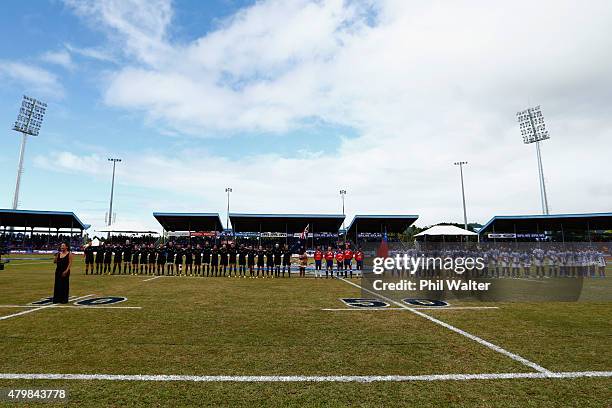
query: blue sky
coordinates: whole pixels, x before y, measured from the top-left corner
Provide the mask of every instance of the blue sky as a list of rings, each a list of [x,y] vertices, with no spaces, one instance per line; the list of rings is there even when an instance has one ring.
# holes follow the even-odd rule
[[[530,5],[533,14],[515,23],[507,19],[531,3],[494,6],[486,2],[444,6],[403,1],[234,1],[55,0],[31,2],[5,1],[0,14],[0,122],[6,125],[0,141],[1,207],[11,207],[20,137],[11,129],[24,94],[46,101],[49,106],[40,136],[29,139],[19,208],[75,211],[84,221],[101,226],[108,206],[110,167],[106,157],[122,157],[117,179],[115,210],[118,222],[155,228],[152,211],[196,211],[225,213],[225,185],[233,188],[232,210],[248,212],[340,212],[339,188],[347,189],[347,213],[421,213],[421,223],[462,220],[455,160],[467,160],[466,187],[469,220],[483,222],[496,214],[538,213],[539,200],[534,147],[522,145],[514,114],[529,105],[541,104],[552,136],[542,147],[552,212],[608,211],[612,202],[612,184],[603,178],[609,158],[612,45],[610,4],[596,1],[586,10],[569,1]]]

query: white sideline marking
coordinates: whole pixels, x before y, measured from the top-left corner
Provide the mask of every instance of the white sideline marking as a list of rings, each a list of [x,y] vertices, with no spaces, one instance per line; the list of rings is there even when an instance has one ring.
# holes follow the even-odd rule
[[[497,309],[500,307],[492,306],[449,306],[447,307],[415,307],[412,309],[439,310],[450,310],[473,309]],[[389,310],[404,311],[407,309],[401,308],[366,308],[354,307],[352,308],[325,308],[320,310],[329,311],[357,311],[380,310]]]
[[[157,279],[163,277],[161,276],[154,276],[154,277],[143,280],[143,282],[145,282]]]
[[[91,305],[59,305],[55,304],[54,308],[64,308],[87,309],[142,309],[142,307],[130,306],[111,306],[97,305],[99,306]],[[37,307],[32,305],[0,305],[0,308],[32,308]]]
[[[552,372],[541,366],[516,354],[506,350],[496,345],[456,327],[442,321],[401,303],[377,293],[364,288],[359,285],[342,278],[337,278],[343,281],[381,298],[389,301],[416,314],[446,328],[477,342],[512,359],[532,368],[541,373],[552,374]]]
[[[612,377],[612,371],[559,372],[553,372],[549,372],[466,374],[409,375],[371,375],[321,376],[296,376],[292,375],[280,376],[271,375],[265,376],[251,376],[245,375],[241,376],[221,375],[200,376],[194,375],[130,375],[108,374],[40,374],[18,373],[0,373],[0,379],[7,380],[94,380],[117,381],[151,381],[162,382],[177,381],[200,382],[358,382],[362,383],[377,382],[435,381],[497,380],[512,379],[555,379],[593,377]]]
[[[34,308],[13,314],[4,316],[0,316],[0,321],[2,320],[6,320],[10,318],[19,316],[34,312],[38,310],[39,310],[52,307],[59,307],[55,304],[49,304],[51,305],[46,305],[38,307],[32,306]],[[90,294],[90,295],[83,296],[73,299],[69,299],[69,301],[75,301],[84,299],[88,297],[94,296],[94,294]]]

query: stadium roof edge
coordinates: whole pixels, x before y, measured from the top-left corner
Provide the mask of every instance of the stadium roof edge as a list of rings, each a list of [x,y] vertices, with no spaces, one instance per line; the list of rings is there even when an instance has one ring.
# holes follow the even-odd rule
[[[224,229],[219,213],[209,212],[205,213],[185,212],[153,212],[153,216],[166,231],[182,231],[186,226],[185,232],[189,229],[194,230],[216,230],[220,231]],[[183,222],[172,222],[169,220],[163,220],[167,218],[190,219],[208,219],[209,222],[199,222],[195,221],[191,225],[191,221]]]
[[[377,220],[391,219],[398,220],[412,220],[412,222],[408,225],[412,225],[419,217],[419,215],[413,214],[374,214],[370,215],[364,214],[358,214],[353,217],[353,219],[350,224],[346,229],[347,233],[353,226],[357,222],[360,220],[368,220],[366,219]]]
[[[72,217],[74,221],[79,225],[74,227],[83,230],[88,230],[91,226],[90,224],[84,224],[74,212],[64,211],[31,210],[8,209],[0,209],[0,214],[16,214],[29,215],[52,216],[59,216]],[[42,225],[41,225],[38,227],[47,227]]]
[[[536,219],[544,219],[569,218],[578,218],[601,217],[612,217],[612,212],[599,212],[595,213],[575,213],[553,214],[549,214],[515,215],[502,215],[494,216],[480,229],[478,233],[480,234],[484,233],[489,226],[497,220],[512,219],[523,220]]]

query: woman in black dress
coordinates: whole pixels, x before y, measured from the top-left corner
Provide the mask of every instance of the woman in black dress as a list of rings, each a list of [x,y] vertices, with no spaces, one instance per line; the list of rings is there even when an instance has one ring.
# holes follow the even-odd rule
[[[56,265],[54,290],[53,299],[53,303],[68,303],[69,293],[69,282],[70,270],[73,259],[73,254],[70,252],[69,247],[66,243],[61,243],[59,251],[55,256],[54,261]]]

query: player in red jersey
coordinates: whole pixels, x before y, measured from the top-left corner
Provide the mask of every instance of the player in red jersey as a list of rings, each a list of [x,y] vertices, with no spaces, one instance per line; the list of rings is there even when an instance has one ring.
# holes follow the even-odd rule
[[[364,254],[360,247],[358,247],[354,255],[356,262],[356,267],[357,271],[362,271],[363,269],[364,258]]]
[[[343,253],[344,263],[344,271],[345,269],[344,275],[346,279],[347,275],[347,271],[350,271],[350,278],[354,277],[353,276],[352,266],[353,252],[350,247],[350,243],[346,243],[345,248]]]
[[[326,278],[327,280],[328,276],[330,272],[333,279],[333,269],[334,253],[331,246],[328,246],[328,248],[324,255],[326,262]]]
[[[335,253],[335,257],[337,269],[337,277],[341,277],[341,271],[343,270],[344,264],[344,252],[341,247],[338,247]]]
[[[320,248],[321,247],[316,247],[316,249],[314,253],[315,267],[315,278],[322,277],[322,265],[323,253]]]

